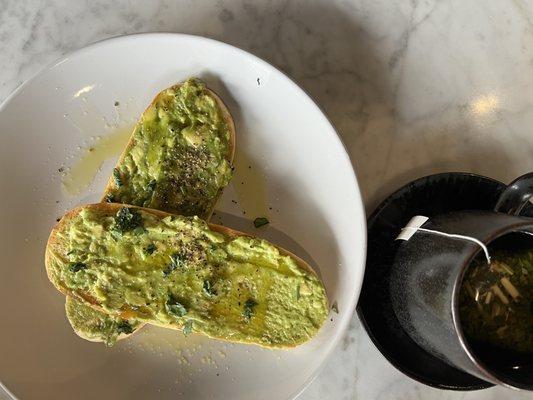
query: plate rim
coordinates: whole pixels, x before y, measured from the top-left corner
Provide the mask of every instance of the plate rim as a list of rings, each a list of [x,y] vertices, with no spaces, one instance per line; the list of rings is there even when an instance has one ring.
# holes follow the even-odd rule
[[[356,308],[363,284],[367,255],[367,220],[366,211],[356,169],[347,147],[331,119],[323,108],[310,93],[286,73],[267,61],[251,52],[220,40],[198,35],[173,32],[145,32],[111,36],[91,42],[80,48],[67,52],[41,68],[14,89],[7,96],[0,104],[0,116],[10,102],[11,102],[27,87],[40,76],[50,71],[71,59],[103,46],[118,45],[122,42],[140,39],[148,39],[159,40],[163,38],[174,38],[190,40],[195,40],[217,46],[224,47],[245,57],[251,58],[256,62],[273,71],[295,89],[300,92],[323,117],[325,121],[330,127],[330,132],[326,133],[340,145],[340,156],[348,163],[351,185],[356,191],[357,198],[354,206],[361,218],[357,228],[360,232],[361,254],[359,260],[353,260],[355,266],[359,263],[359,271],[355,271],[358,282],[354,283],[355,294],[351,297],[351,303],[346,306],[346,318],[341,321],[337,336],[330,341],[325,357],[318,364],[314,372],[303,382],[298,389],[289,395],[286,399],[295,399],[302,394],[322,371],[334,351],[338,347],[341,340],[348,330],[351,319],[356,317]],[[0,376],[0,389],[5,389],[6,393],[17,399],[3,382]]]

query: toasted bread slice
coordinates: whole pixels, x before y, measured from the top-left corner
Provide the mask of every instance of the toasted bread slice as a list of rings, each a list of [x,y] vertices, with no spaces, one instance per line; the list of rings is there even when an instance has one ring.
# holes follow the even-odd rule
[[[293,347],[306,341],[316,334],[328,314],[327,299],[323,285],[308,264],[289,252],[264,241],[226,227],[206,223],[196,217],[188,218],[146,208],[101,203],[77,208],[67,213],[53,229],[47,245],[45,261],[49,279],[59,291],[80,300],[105,313],[126,319],[136,319],[152,324],[169,328],[191,330],[218,339],[259,345],[271,348]],[[148,242],[158,249],[152,258],[141,254]]]
[[[181,215],[195,215],[205,220],[209,219],[217,201],[229,180],[217,179],[216,175],[230,175],[235,149],[235,126],[229,110],[217,94],[206,87],[200,80],[194,78],[161,91],[143,113],[135,127],[129,142],[125,148],[105,189],[102,201],[128,204],[161,210]],[[196,112],[201,119],[212,118],[217,121],[200,121],[206,125],[213,124],[216,131],[221,124],[227,132],[227,137],[221,137],[219,132],[212,138],[205,138],[195,135],[185,147],[177,139],[171,143],[176,147],[168,149],[170,144],[155,135],[150,131],[154,123],[169,140],[178,137],[183,141],[185,129],[178,133],[173,130],[182,128],[172,126],[172,119],[184,118],[173,116],[170,107],[181,108],[186,106],[173,103],[177,92],[184,91],[191,87],[201,91],[201,95],[207,105],[203,108],[199,107]],[[225,161],[224,165],[204,159],[204,154],[193,153],[188,155],[188,150],[193,150],[195,144],[210,152],[208,139],[212,139],[220,148],[212,152]],[[145,197],[150,191],[151,178],[156,181],[154,191],[158,196]],[[167,161],[173,167],[186,166],[187,170],[183,171],[162,167]],[[190,174],[203,175],[204,180],[190,182]],[[165,148],[164,156],[153,157],[154,149]],[[218,111],[207,116],[201,114],[209,112],[209,106]],[[162,179],[164,187],[158,192],[160,183],[156,179]],[[196,185],[187,189],[187,193],[182,193],[187,184]],[[141,177],[144,167],[147,171],[148,177]],[[151,139],[160,143],[147,143]],[[208,190],[208,183],[215,187]],[[206,170],[202,170],[202,159]],[[196,122],[188,122],[194,127]],[[163,161],[153,158],[165,158]],[[204,202],[205,208],[198,202]],[[214,154],[206,154],[212,158]],[[172,175],[170,180],[167,175]]]
[[[143,323],[132,321],[119,321],[95,310],[91,312],[86,305],[75,299],[67,299],[66,305],[67,317],[76,334],[84,339],[97,342],[102,340],[108,345],[113,345],[115,340],[123,339],[144,325]],[[235,128],[233,120],[227,107],[216,93],[203,85],[199,80],[193,79],[185,82],[184,84],[191,82],[196,85],[200,84],[203,88],[203,94],[213,99],[227,127],[229,133],[227,151],[223,156],[231,166],[233,162],[235,150]],[[180,209],[179,204],[157,204],[164,211],[173,211],[179,214],[193,214],[205,219],[209,219],[224,188],[220,187],[215,197],[210,199],[210,205],[206,210],[196,209],[189,205],[195,199],[185,200],[186,207]],[[143,123],[143,116],[141,116],[133,132],[127,145],[117,163],[115,170],[119,170],[130,152],[135,148],[135,142],[140,139],[135,134],[139,129],[139,125]],[[156,108],[163,98],[171,93],[177,93],[183,83],[181,83],[160,91],[142,114],[149,113],[151,109]],[[107,182],[102,201],[107,202],[116,190],[116,179],[112,175]],[[131,332],[123,328],[120,332],[112,332],[111,327],[122,327],[125,323],[133,327]],[[133,196],[134,204],[145,202],[140,193],[139,196]],[[118,195],[114,201],[120,202]]]

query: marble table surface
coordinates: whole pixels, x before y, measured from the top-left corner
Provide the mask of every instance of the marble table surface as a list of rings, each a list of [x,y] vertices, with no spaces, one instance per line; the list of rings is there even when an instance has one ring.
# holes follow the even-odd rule
[[[21,83],[59,56],[98,40],[127,33],[161,31],[197,34],[221,40],[250,51],[272,63],[290,75],[319,102],[333,121],[347,146],[356,169],[368,212],[395,188],[417,177],[443,171],[467,171],[487,175],[507,182],[518,175],[533,170],[533,4],[525,0],[333,0],[314,1],[294,0],[198,0],[160,1],[0,0],[0,102]],[[441,391],[424,386],[404,376],[390,365],[375,349],[355,315],[349,330],[322,372],[300,398],[305,400],[320,399],[532,399],[533,395],[499,388],[467,393]]]

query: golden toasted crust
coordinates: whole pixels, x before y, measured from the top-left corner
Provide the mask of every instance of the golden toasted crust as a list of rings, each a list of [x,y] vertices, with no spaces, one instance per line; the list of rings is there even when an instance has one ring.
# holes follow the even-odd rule
[[[56,235],[63,230],[67,230],[71,220],[77,216],[82,210],[88,208],[99,211],[104,211],[110,214],[115,213],[125,205],[116,203],[98,203],[75,208],[66,213],[57,224],[53,227],[47,243],[45,255],[45,263],[47,274],[49,279],[59,291],[66,295],[83,301],[95,309],[100,311],[105,312],[98,304],[98,302],[90,295],[83,293],[74,292],[63,286],[52,277],[52,253],[59,254],[66,257],[67,250]],[[234,230],[224,226],[209,223],[208,225],[211,230],[228,236],[234,238],[242,236],[253,237],[252,235]],[[303,260],[292,253],[280,247],[274,245],[279,251],[283,255],[292,257],[296,262],[298,267],[317,277],[314,270]],[[156,216],[162,218],[173,215],[169,213],[158,210],[128,205],[128,207],[138,209]],[[175,325],[149,322],[150,324],[177,330],[181,329]],[[297,345],[267,346],[257,343],[264,347],[293,347]],[[120,316],[127,319],[136,317],[135,315],[121,314]],[[219,337],[214,339],[221,340]],[[241,343],[250,343],[243,341]]]
[[[228,126],[230,135],[229,142],[229,153],[226,158],[231,165],[233,164],[236,142],[236,137],[234,121],[226,105],[216,93],[210,89],[206,88],[207,93],[217,102],[222,112],[224,118]],[[122,164],[129,150],[134,144],[134,137],[133,133],[141,119],[141,117],[133,129],[132,134],[115,167],[116,168]],[[107,194],[113,187],[114,183],[113,176],[110,177],[104,191],[104,193],[101,201],[104,202]],[[223,192],[223,189],[221,189],[212,204],[212,206],[205,218],[208,221],[214,210],[215,205]],[[159,92],[141,115],[143,115],[156,101],[161,92]],[[175,89],[179,88],[182,84],[180,83],[163,90],[163,91],[174,88]]]

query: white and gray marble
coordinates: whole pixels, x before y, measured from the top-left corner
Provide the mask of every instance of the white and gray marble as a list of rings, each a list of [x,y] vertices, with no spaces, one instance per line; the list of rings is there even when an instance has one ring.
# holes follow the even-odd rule
[[[183,32],[207,36],[233,44],[261,56],[292,76],[321,104],[342,135],[357,170],[366,204],[369,211],[390,191],[414,178],[431,173],[450,170],[475,172],[506,181],[533,169],[533,22],[533,3],[526,0],[325,0],[321,1],[285,0],[192,0],[164,1],[0,0],[0,102],[21,83],[44,66],[65,53],[101,39],[129,33],[158,31]],[[395,370],[375,349],[354,315],[350,329],[323,371],[309,388],[301,395],[301,399],[503,399],[532,399],[533,395],[499,388],[469,393],[444,392],[416,383]]]

